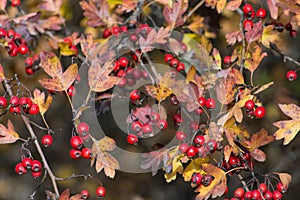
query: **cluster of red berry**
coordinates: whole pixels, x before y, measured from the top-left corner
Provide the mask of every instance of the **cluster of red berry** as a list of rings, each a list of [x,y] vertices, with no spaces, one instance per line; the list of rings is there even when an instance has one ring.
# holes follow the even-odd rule
[[[257,108],[255,102],[251,99],[246,101],[244,106],[246,109],[248,117],[249,115],[250,117],[254,115],[257,119],[263,118],[265,115],[266,111],[264,106],[257,106]]]
[[[27,97],[23,97],[19,98],[18,96],[12,96],[10,99],[9,111],[13,114],[19,114],[21,113],[21,109],[22,107],[22,111],[26,114],[35,115],[39,113],[39,109],[38,105],[32,102],[31,98]],[[0,96],[0,108],[6,108],[7,106],[7,100],[4,96]]]
[[[247,191],[246,192],[244,188],[237,188],[234,193],[234,197],[233,197],[229,200],[242,200],[240,199],[249,200],[257,200],[261,199],[270,200],[281,200],[283,195],[281,195],[287,191],[287,188],[281,183],[283,182],[278,182],[275,189],[272,185],[273,184],[269,184],[270,188],[266,183],[259,183],[257,189]],[[272,188],[272,190],[268,189],[271,188]],[[226,199],[224,200],[228,200],[230,199]]]
[[[227,171],[233,171],[228,174],[231,175],[235,173],[239,173],[241,169],[242,170],[253,170],[253,164],[250,153],[248,152],[243,152],[239,155],[236,155],[232,153],[231,154],[227,162],[224,158],[221,165],[224,170]]]
[[[105,197],[106,193],[106,188],[103,186],[98,186],[96,189],[96,195],[100,198]],[[80,199],[85,200],[89,198],[90,194],[88,190],[82,190],[80,194]]]
[[[265,9],[263,8],[259,8],[255,13],[255,11],[252,5],[250,4],[245,4],[243,7],[243,12],[245,19],[243,23],[245,29],[248,26],[253,27],[253,20],[255,16],[259,19],[263,19],[265,18],[267,14]]]
[[[92,156],[92,152],[90,148],[86,147],[84,147],[83,141],[81,137],[79,136],[74,136],[70,139],[70,143],[72,147],[72,149],[70,151],[70,157],[73,159],[77,159],[81,157],[85,159],[90,159]]]
[[[264,24],[267,26],[268,25],[272,25],[274,26],[274,30],[277,30],[279,32],[283,32],[284,30],[289,31],[289,35],[292,37],[296,37],[297,35],[297,31],[293,29],[293,27],[291,23],[288,23],[285,25],[280,22],[276,21],[272,21],[274,22]]]
[[[23,55],[27,54],[29,51],[26,41],[19,33],[17,33],[12,29],[7,30],[3,28],[0,28],[0,38],[4,40],[4,45],[6,49],[10,56],[15,57],[19,53]]]
[[[39,177],[42,173],[42,165],[40,161],[31,159],[32,158],[26,157],[24,158],[23,158],[21,162],[16,164],[15,168],[15,172],[20,175],[22,175],[26,174],[27,170],[31,170],[31,173],[34,178],[35,178]]]
[[[103,31],[102,36],[102,37],[106,39],[107,38],[111,36],[112,35],[118,36],[121,33],[127,32],[128,30],[127,26],[120,26],[122,27],[114,26],[110,27],[112,28],[107,28]]]
[[[204,185],[202,186],[208,187],[214,179],[214,177],[213,176],[209,174],[205,174],[203,175],[200,173],[197,172],[193,174],[191,180],[192,183],[198,185],[198,186],[200,185]]]
[[[176,68],[175,69],[179,72],[183,71],[185,70],[185,66],[184,63],[180,62],[179,59],[175,58],[172,54],[168,53],[169,54],[165,54],[164,57],[164,61],[170,65],[170,67]],[[184,47],[182,48],[186,50],[187,49],[185,44],[181,46]]]
[[[40,64],[40,60],[39,55],[36,54],[32,57],[27,57],[24,62],[25,62],[25,70],[26,74],[31,75],[35,73],[36,71],[40,69],[39,64]]]

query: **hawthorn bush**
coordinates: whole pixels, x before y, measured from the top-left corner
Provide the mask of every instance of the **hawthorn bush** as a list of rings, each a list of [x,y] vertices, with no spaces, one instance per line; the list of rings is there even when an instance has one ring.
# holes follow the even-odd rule
[[[299,176],[295,168],[298,156],[296,136],[300,128],[299,92],[297,74],[300,66],[297,44],[297,29],[300,24],[300,2],[287,0],[250,1],[234,0],[204,0],[200,1],[176,0],[139,1],[135,0],[88,0],[78,1],[44,0],[38,1],[0,0],[1,15],[0,22],[1,63],[0,68],[0,80],[2,84],[0,100],[1,117],[0,132],[1,156],[1,199],[94,199],[103,197],[107,199],[249,199],[298,199],[297,188],[298,181],[291,178]]]

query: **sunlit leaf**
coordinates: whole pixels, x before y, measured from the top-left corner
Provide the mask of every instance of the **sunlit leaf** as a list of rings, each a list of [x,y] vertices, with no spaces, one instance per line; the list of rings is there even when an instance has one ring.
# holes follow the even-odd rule
[[[242,33],[239,31],[233,31],[235,32],[228,33],[225,35],[226,41],[228,44],[229,45],[234,45],[238,42],[241,42],[242,40]]]
[[[9,119],[8,121],[7,128],[2,124],[0,124],[0,144],[7,144],[16,142],[19,138],[19,137],[18,133],[15,132],[14,127],[11,121]]]
[[[227,3],[226,8],[227,9],[233,11],[237,10],[240,6],[242,2],[242,0],[231,0],[231,1]]]
[[[35,89],[33,93],[33,100],[32,98],[33,103],[37,104],[39,106],[39,110],[42,115],[47,111],[50,106],[52,102],[52,96],[50,95],[48,95],[46,102],[45,99],[45,93],[40,91],[39,89]]]
[[[172,171],[169,173],[165,173],[165,176],[164,174],[167,183],[168,183],[176,179],[177,175],[177,173],[181,174],[183,173],[183,169],[184,169],[182,164],[181,162],[181,158],[185,156],[184,154],[180,154],[180,155],[174,157],[172,161]]]
[[[292,177],[290,174],[286,173],[279,173],[273,172],[278,175],[280,180],[285,188],[288,188],[290,181],[291,183]]]
[[[188,7],[188,1],[186,0],[179,0],[173,2],[172,7],[166,6],[165,6],[163,11],[163,15],[169,26],[169,27],[174,28],[175,28],[181,25],[185,22],[186,18],[183,15],[186,11]]]
[[[170,30],[167,28],[162,28],[162,27],[157,31],[157,33],[155,29],[151,29],[151,31],[147,34],[146,38],[142,37],[139,38],[139,44],[142,52],[146,52],[150,51],[155,47],[152,45],[159,44],[164,44],[166,43],[168,38],[170,35]]]
[[[254,51],[250,54],[248,58],[246,58],[244,65],[246,69],[248,69],[252,74],[255,71],[262,61],[267,55],[267,53],[265,52],[262,53],[262,51],[261,47],[257,45],[257,46],[254,47]]]
[[[208,162],[208,158],[198,158],[191,160],[189,164],[184,170],[183,175],[184,181],[189,182],[187,181],[191,181],[191,179],[194,173],[201,173],[203,174],[204,172],[202,168],[201,169],[201,165],[206,163]]]
[[[266,47],[269,48],[271,43],[275,43],[279,41],[280,41],[279,32],[275,30],[274,31],[274,26],[272,25],[270,25],[266,27],[263,30],[262,40],[262,44]]]

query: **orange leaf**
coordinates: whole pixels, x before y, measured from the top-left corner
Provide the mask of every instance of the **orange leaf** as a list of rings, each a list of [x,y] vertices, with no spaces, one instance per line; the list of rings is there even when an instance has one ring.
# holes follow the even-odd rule
[[[288,188],[288,186],[292,179],[291,175],[287,173],[276,173],[275,171],[275,175],[276,174],[279,176],[280,180],[285,188]]]
[[[2,66],[0,63],[0,84],[5,78],[4,71]]]
[[[226,9],[233,11],[234,11],[239,8],[242,2],[242,0],[233,0],[229,2],[228,2],[226,6]]]
[[[52,96],[49,95],[47,98],[46,102],[45,99],[45,93],[40,91],[39,89],[35,89],[33,93],[34,98],[32,99],[33,103],[37,104],[39,106],[39,110],[42,116],[46,111],[47,111],[52,102]]]
[[[8,122],[7,128],[2,124],[0,124],[0,144],[7,144],[16,142],[19,138],[19,137],[18,133],[15,132],[14,127],[11,121],[9,119]]]
[[[250,53],[252,54],[250,55],[249,56],[245,61],[245,65],[244,63],[246,69],[248,69],[252,74],[255,71],[260,64],[263,59],[263,58],[267,56],[267,54],[266,52],[262,53],[262,51],[261,47],[257,45],[257,46],[254,47],[254,52]]]
[[[291,118],[293,119],[289,120],[286,120],[280,121],[273,123],[273,125],[279,128],[274,134],[276,140],[284,139],[284,140],[283,144],[286,145],[290,143],[294,138],[300,130],[300,109],[297,105],[293,104],[279,104],[279,106],[283,113],[284,113]]]

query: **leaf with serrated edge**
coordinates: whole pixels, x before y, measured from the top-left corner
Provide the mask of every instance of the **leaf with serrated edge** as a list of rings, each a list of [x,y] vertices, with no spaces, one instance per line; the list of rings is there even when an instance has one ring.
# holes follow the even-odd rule
[[[265,52],[262,53],[262,51],[261,47],[257,45],[257,46],[254,47],[254,53],[253,51],[250,57],[245,60],[245,65],[244,63],[245,68],[249,70],[252,73],[257,69],[261,62],[264,58],[265,57],[267,56],[267,53]]]
[[[204,171],[199,167],[203,164],[208,162],[208,158],[199,158],[195,159],[191,160],[191,161],[188,166],[184,169],[183,175],[184,181],[189,182],[191,179],[194,173],[198,172],[199,173],[204,173]]]
[[[258,40],[262,37],[263,31],[263,22],[264,21],[260,20],[258,22],[253,25],[253,27],[249,26],[246,26],[245,29],[246,33],[245,31],[245,37],[247,42],[249,43],[254,42]]]
[[[9,119],[8,122],[7,128],[2,124],[0,124],[0,144],[7,144],[16,142],[19,138],[19,137],[18,133],[15,132],[14,127],[11,121]]]
[[[283,144],[286,145],[290,143],[294,138],[300,130],[300,109],[297,105],[293,104],[279,104],[279,106],[283,113],[292,118],[291,120],[287,120],[279,121],[272,124],[278,128],[279,128],[274,134],[276,140],[284,139],[284,140]]]
[[[281,173],[273,172],[278,175],[280,180],[285,188],[288,188],[290,181],[291,183],[292,177],[290,174],[286,173]]]
[[[177,175],[177,173],[181,174],[183,173],[183,169],[184,169],[182,164],[181,162],[181,158],[185,156],[184,154],[180,154],[180,155],[174,157],[172,163],[172,172],[168,173],[165,173],[164,177],[165,177],[167,183],[168,183],[176,179]]]
[[[48,96],[46,102],[45,99],[45,93],[40,91],[39,89],[35,89],[33,93],[33,100],[32,98],[33,103],[37,104],[39,106],[39,110],[42,115],[47,111],[52,102],[52,96],[50,95]]]
[[[266,27],[263,30],[262,40],[262,44],[266,47],[269,48],[271,43],[275,43],[279,41],[280,41],[279,32],[275,30],[274,31],[274,26],[272,25],[270,25]]]

